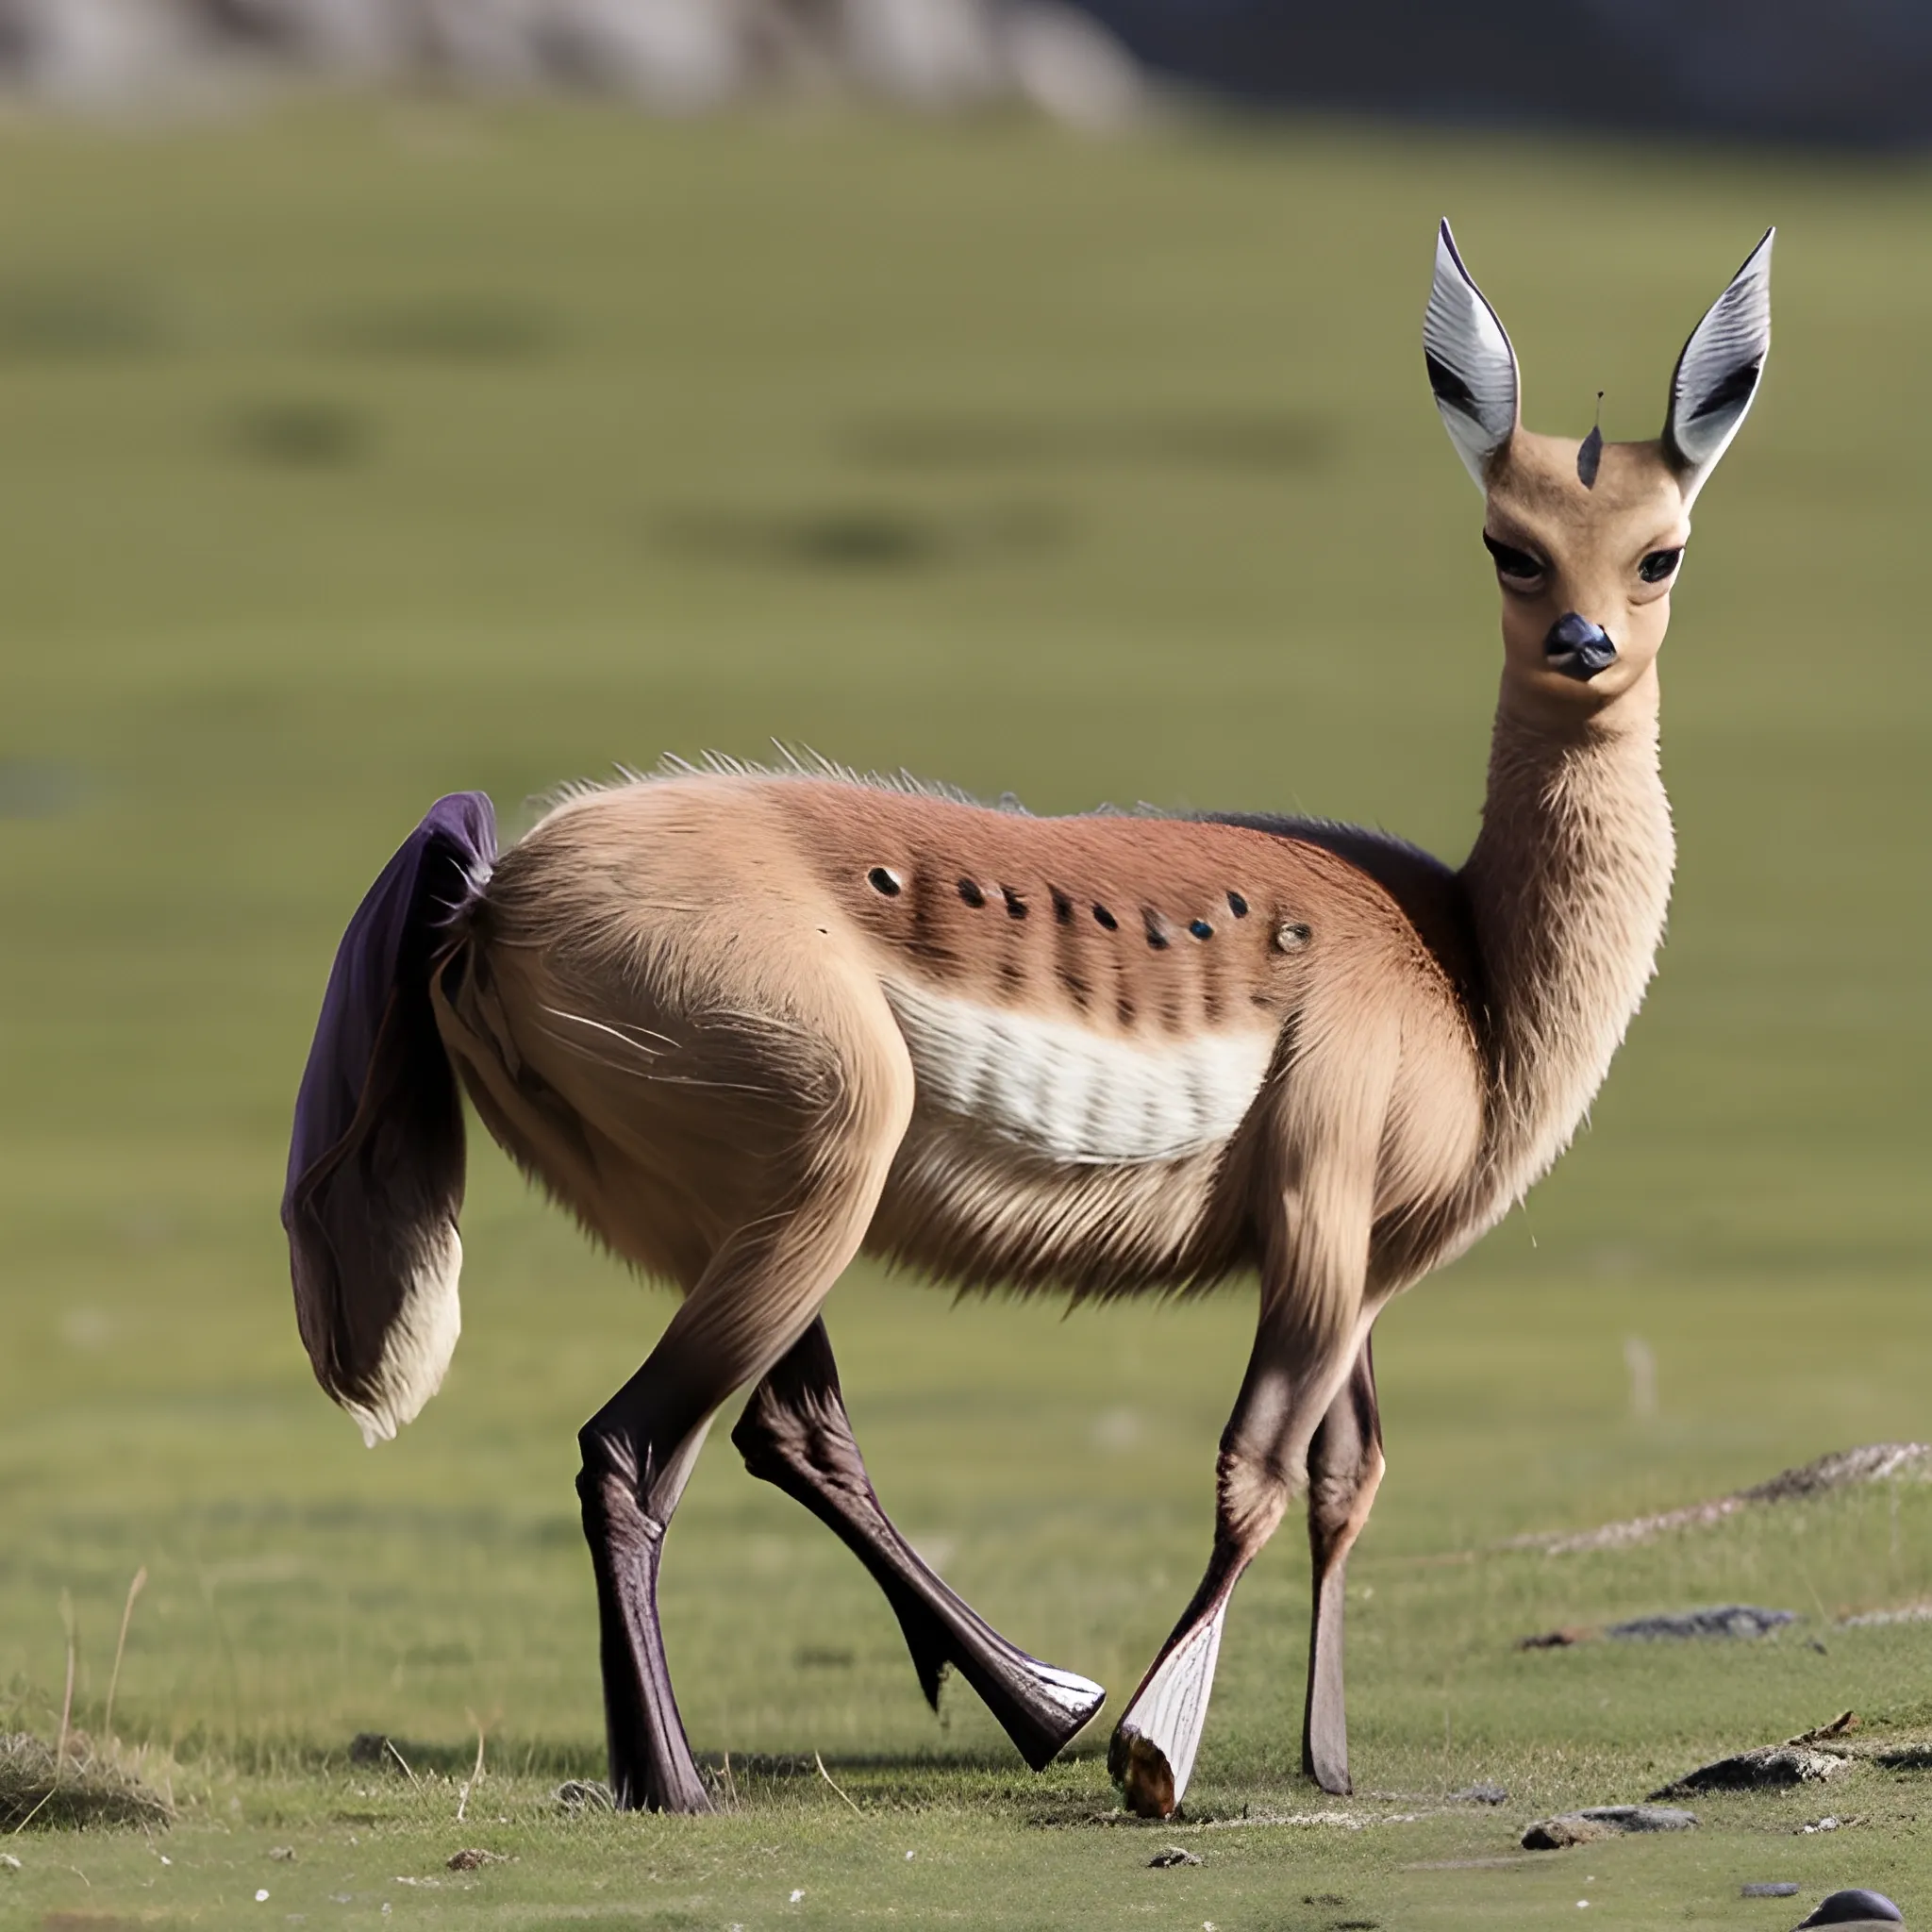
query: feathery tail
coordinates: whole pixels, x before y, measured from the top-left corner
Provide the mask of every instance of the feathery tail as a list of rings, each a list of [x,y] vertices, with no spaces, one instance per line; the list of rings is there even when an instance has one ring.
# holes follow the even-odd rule
[[[298,1324],[320,1384],[360,1424],[367,1443],[390,1439],[418,1413],[441,1382],[459,1333],[458,1219],[464,1185],[464,1139],[459,1091],[430,1008],[429,976],[444,929],[486,885],[496,857],[494,817],[487,795],[471,791],[440,799],[391,859],[359,906],[339,946],[296,1103],[282,1220],[288,1233]]]

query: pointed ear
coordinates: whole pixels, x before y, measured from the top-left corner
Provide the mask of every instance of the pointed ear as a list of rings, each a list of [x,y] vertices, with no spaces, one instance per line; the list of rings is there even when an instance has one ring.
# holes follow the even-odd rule
[[[1774,227],[1765,235],[1691,334],[1678,359],[1662,439],[1666,454],[1677,469],[1686,506],[1691,502],[1740,427],[1756,395],[1771,342],[1770,274]]]
[[[1486,491],[1488,459],[1513,435],[1520,418],[1520,385],[1516,359],[1507,332],[1461,261],[1447,220],[1442,221],[1439,233],[1433,286],[1424,319],[1424,352],[1431,388],[1452,442],[1477,486]]]

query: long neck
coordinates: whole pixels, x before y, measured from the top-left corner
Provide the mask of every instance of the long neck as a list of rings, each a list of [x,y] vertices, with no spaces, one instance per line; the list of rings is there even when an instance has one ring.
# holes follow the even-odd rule
[[[1674,857],[1670,812],[1658,768],[1657,689],[1654,672],[1592,718],[1551,720],[1517,698],[1507,678],[1495,723],[1481,831],[1461,874],[1483,970],[1485,1009],[1477,1018],[1491,1086],[1475,1212],[1485,1222],[1500,1216],[1551,1166],[1574,1134],[1645,991],[1663,933]]]

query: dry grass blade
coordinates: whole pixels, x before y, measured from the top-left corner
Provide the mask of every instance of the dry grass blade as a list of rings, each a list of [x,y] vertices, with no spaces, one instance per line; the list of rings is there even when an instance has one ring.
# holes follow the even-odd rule
[[[483,1775],[485,1745],[485,1731],[482,1723],[471,1713],[472,1722],[477,1724],[477,1748],[472,1774],[461,1789],[456,1817],[458,1823],[463,1822],[469,1796]]]
[[[841,1801],[857,1814],[862,1815],[860,1808],[832,1779],[823,1762],[822,1757],[815,1751],[814,1760],[821,1777]]]
[[[413,1788],[420,1791],[421,1788],[419,1780],[392,1740],[385,1738],[384,1747],[405,1773]]]
[[[100,1824],[165,1824],[172,1821],[172,1808],[157,1791],[92,1750],[83,1734],[72,1734],[58,1752],[31,1734],[0,1735],[0,1828],[18,1834],[31,1823],[42,1828],[75,1828]]]
[[[147,1580],[147,1572],[143,1564],[137,1571],[132,1578],[124,1607],[102,1726],[102,1735],[110,1741],[113,1738],[112,1718],[124,1656],[135,1603]]]
[[[65,1760],[70,1731],[76,1666],[76,1638],[75,1618],[71,1594],[63,1589],[60,1601],[62,1617],[66,1634],[66,1662],[65,1688],[55,1760],[55,1775],[57,1784]]]

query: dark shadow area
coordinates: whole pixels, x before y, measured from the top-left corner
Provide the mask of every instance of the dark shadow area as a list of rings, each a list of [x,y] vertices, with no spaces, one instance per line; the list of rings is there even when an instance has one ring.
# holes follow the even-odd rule
[[[168,332],[153,301],[140,290],[110,283],[54,281],[0,285],[0,358],[28,359],[104,358],[152,354],[168,346]]]
[[[846,439],[850,453],[862,460],[908,469],[962,470],[1189,465],[1208,469],[1271,474],[1315,474],[1330,468],[1339,455],[1340,432],[1336,419],[1317,411],[1229,408],[1052,418],[1013,414],[904,415],[873,419],[851,428]]]
[[[240,406],[233,413],[229,429],[234,442],[244,456],[271,466],[293,469],[327,469],[350,467],[366,459],[375,444],[375,424],[367,411],[343,402],[316,398],[267,399]]]
[[[675,512],[660,520],[657,535],[662,546],[701,561],[852,575],[887,575],[1013,560],[1057,549],[1069,539],[1069,520],[1059,509],[1039,505],[1013,505],[957,512],[927,511],[880,505],[785,511],[695,509]]]
[[[1738,140],[1880,149],[1922,147],[1932,138],[1932,13],[1916,0],[1788,0],[1748,8],[1727,0],[1480,0],[1450,8],[1421,0],[1360,0],[1349,8],[1291,0],[1079,0],[1151,69],[1212,93],[1263,107],[1368,114],[1441,125],[1560,127],[1574,136],[1607,127],[1710,141]]]

